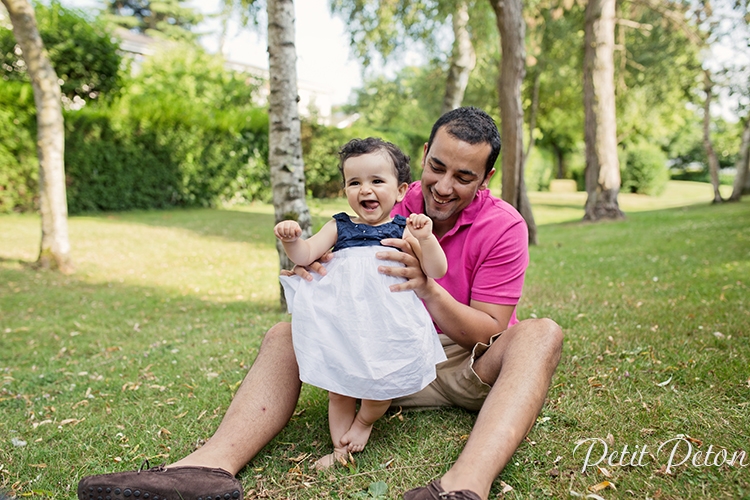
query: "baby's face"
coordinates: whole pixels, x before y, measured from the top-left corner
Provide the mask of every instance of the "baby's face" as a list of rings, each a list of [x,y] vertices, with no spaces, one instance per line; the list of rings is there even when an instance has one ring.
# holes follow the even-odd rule
[[[343,165],[345,193],[349,204],[358,216],[358,222],[370,225],[377,225],[391,221],[390,213],[394,205],[403,198],[408,185],[404,183],[399,184],[396,174],[396,169],[388,155],[380,152],[375,152],[350,158]]]

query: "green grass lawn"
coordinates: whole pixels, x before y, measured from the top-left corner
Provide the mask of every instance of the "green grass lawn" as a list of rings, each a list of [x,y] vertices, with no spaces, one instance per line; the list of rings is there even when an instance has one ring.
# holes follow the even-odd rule
[[[82,475],[136,469],[145,458],[153,465],[181,458],[211,436],[270,326],[288,317],[278,307],[277,257],[272,233],[273,212],[270,206],[256,205],[234,210],[174,210],[71,217],[70,235],[77,272],[70,276],[34,269],[40,229],[37,215],[0,215],[0,489],[17,495],[72,499]],[[530,193],[539,230],[539,245],[534,247],[518,317],[553,317],[565,330],[564,354],[538,423],[494,486],[491,498],[566,498],[607,480],[616,486],[596,493],[605,498],[750,498],[750,344],[750,201],[710,207],[711,191],[705,184],[671,183],[666,194],[657,198],[621,194],[626,221],[582,224],[584,194]],[[354,466],[318,473],[310,468],[315,458],[329,451],[325,392],[305,385],[296,413],[287,428],[239,474],[249,498],[373,498],[365,492],[372,484],[389,486],[384,498],[399,498],[402,491],[440,475],[456,458],[470,432],[475,415],[459,409],[388,414],[377,423],[371,441]],[[318,228],[329,215],[347,208],[344,200],[310,202]],[[747,453],[742,462],[726,463],[739,450]],[[590,448],[589,465],[605,452],[608,457],[583,471]],[[682,435],[668,474],[669,454]],[[514,489],[502,496],[503,482]]]

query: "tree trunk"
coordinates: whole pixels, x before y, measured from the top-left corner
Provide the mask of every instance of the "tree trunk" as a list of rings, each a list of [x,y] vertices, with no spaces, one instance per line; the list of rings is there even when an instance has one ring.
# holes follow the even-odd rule
[[[553,143],[551,148],[554,150],[557,161],[557,166],[556,179],[564,179],[566,174],[565,159],[565,151],[560,147]]]
[[[749,172],[750,168],[750,116],[748,116],[744,126],[738,159],[736,163],[736,176],[733,185],[733,190],[729,200],[732,201],[740,201],[742,195],[750,193],[750,176]]]
[[[303,238],[309,238],[311,231],[311,219],[305,198],[304,168],[301,143],[301,130],[298,109],[296,62],[294,4],[292,0],[267,0],[268,24],[269,82],[270,89],[269,104],[269,160],[275,217],[276,223],[285,220],[296,220],[303,229]],[[281,269],[291,269],[293,264],[286,255],[280,242],[276,240]],[[281,292],[281,304],[285,305],[284,293]]]
[[[502,198],[516,208],[526,221],[528,227],[530,244],[537,244],[537,231],[530,204],[527,196],[523,175],[524,158],[523,151],[523,126],[524,118],[521,100],[521,87],[525,74],[525,24],[522,13],[523,7],[521,0],[490,0],[496,14],[497,24],[501,39],[501,48],[502,56],[498,88],[501,117],[501,135],[503,143],[502,158]]]
[[[710,134],[710,125],[711,119],[710,112],[712,101],[713,82],[709,70],[704,70],[704,90],[706,94],[706,98],[704,104],[703,131],[703,144],[707,156],[711,181],[713,187],[714,195],[713,203],[721,203],[723,200],[720,193],[719,186],[719,162],[713,146]]]
[[[466,1],[459,1],[452,18],[454,40],[450,66],[447,79],[441,114],[461,106],[470,75],[476,64],[476,56],[467,27],[469,20],[468,7]]]
[[[615,0],[590,0],[586,7],[584,60],[584,96],[585,118],[586,167],[585,175],[587,196],[584,220],[617,219],[624,217],[617,200],[621,182],[617,152],[616,118],[614,74]]]
[[[42,233],[39,257],[37,263],[44,268],[55,268],[64,273],[73,272],[68,231],[66,190],[64,166],[64,128],[61,103],[61,92],[57,74],[51,64],[37,27],[34,11],[28,0],[2,0],[9,14],[16,40],[22,52],[32,84],[36,108],[37,124],[37,152],[39,159],[40,210]]]

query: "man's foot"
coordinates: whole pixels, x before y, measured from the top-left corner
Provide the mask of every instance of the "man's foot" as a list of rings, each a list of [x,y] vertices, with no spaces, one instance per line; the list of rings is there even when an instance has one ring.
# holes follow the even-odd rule
[[[78,500],[205,500],[210,499],[243,500],[243,490],[240,482],[231,474],[223,469],[192,466],[165,468],[160,466],[144,470],[89,476],[82,478],[78,486]]]
[[[469,490],[464,490],[445,492],[441,486],[439,479],[433,481],[426,486],[407,491],[403,496],[404,500],[454,500],[482,500],[479,495]]]
[[[354,453],[363,451],[369,439],[373,426],[372,424],[368,425],[363,423],[357,418],[355,418],[350,428],[342,437],[340,441],[349,451]]]
[[[348,451],[344,448],[334,448],[334,452],[330,454],[323,456],[314,463],[313,468],[319,471],[325,470],[339,463],[342,465],[347,465],[348,461]]]

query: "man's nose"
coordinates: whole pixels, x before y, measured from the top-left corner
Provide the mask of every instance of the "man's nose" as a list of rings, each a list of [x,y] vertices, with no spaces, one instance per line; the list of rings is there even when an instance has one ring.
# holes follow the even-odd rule
[[[434,186],[434,190],[440,195],[448,195],[452,193],[453,188],[453,184],[452,180],[447,176],[442,176]]]

